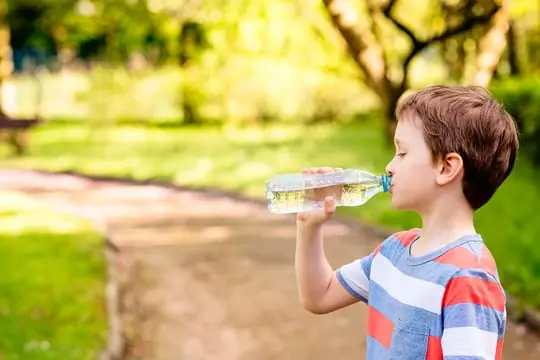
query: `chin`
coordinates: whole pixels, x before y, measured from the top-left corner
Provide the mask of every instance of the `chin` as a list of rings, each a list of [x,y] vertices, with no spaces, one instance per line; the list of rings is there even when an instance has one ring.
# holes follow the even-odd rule
[[[400,210],[400,206],[399,202],[394,199],[396,198],[392,198],[391,204],[394,209],[396,210]]]
[[[409,206],[402,201],[393,197],[391,202],[392,206],[395,210],[410,210]]]

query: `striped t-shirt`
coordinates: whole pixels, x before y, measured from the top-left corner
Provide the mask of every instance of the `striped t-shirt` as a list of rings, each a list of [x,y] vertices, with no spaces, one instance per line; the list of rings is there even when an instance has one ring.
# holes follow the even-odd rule
[[[448,360],[501,359],[506,322],[506,301],[504,291],[499,281],[495,261],[479,235],[465,236],[432,253],[416,257],[410,256],[410,245],[420,234],[419,228],[394,234],[386,239],[369,255],[338,268],[337,275],[342,285],[352,294],[368,305],[367,344],[367,359],[433,360],[440,359]]]

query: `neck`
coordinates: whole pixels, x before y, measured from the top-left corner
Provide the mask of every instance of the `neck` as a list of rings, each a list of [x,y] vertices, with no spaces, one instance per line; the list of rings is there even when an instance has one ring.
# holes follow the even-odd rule
[[[429,210],[422,214],[422,220],[423,224],[422,231],[421,240],[424,245],[430,248],[438,248],[458,239],[459,237],[476,233],[473,220],[474,214],[473,210],[464,199],[456,199],[451,197],[448,199],[442,199]]]

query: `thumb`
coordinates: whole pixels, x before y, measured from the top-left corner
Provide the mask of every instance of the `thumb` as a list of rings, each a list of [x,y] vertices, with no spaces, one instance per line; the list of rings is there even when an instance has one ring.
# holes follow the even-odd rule
[[[334,214],[336,210],[336,205],[335,200],[333,196],[329,196],[325,198],[324,205],[325,219],[330,219]]]

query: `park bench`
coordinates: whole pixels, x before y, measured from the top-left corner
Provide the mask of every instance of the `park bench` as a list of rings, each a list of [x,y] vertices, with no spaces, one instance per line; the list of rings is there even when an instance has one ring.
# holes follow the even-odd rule
[[[43,121],[40,117],[37,116],[33,118],[13,118],[5,114],[0,113],[0,141],[8,143],[13,149],[15,155],[23,155],[26,151],[28,144],[28,132]]]
[[[33,69],[30,73],[35,83],[37,91],[37,95],[35,101],[35,114],[27,117],[18,117],[7,114],[15,112],[17,108],[15,99],[17,96],[17,89],[13,86],[9,86],[4,83],[0,92],[2,99],[5,100],[5,106],[10,109],[0,108],[0,142],[6,143],[12,147],[14,155],[19,156],[25,154],[28,146],[28,134],[31,129],[44,122],[40,113],[43,91],[41,76],[45,70],[38,66]]]

